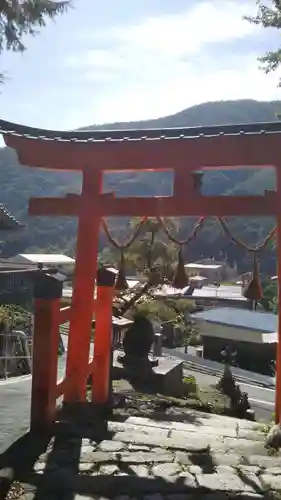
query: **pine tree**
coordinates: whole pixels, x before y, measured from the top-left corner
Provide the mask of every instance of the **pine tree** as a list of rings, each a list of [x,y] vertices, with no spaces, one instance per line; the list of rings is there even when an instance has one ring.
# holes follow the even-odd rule
[[[9,50],[17,52],[22,52],[26,49],[23,40],[23,36],[28,35],[35,36],[40,28],[45,27],[48,19],[55,19],[56,16],[65,12],[70,5],[70,1],[38,0],[0,0],[0,55],[3,50]],[[4,75],[0,73],[0,83],[4,81]]]
[[[130,290],[119,291],[115,299],[114,308],[114,315],[133,319],[136,313],[162,323],[168,322],[178,327],[182,333],[182,338],[186,337],[189,343],[193,344],[198,342],[198,334],[188,323],[186,318],[187,312],[193,308],[192,300],[167,298],[154,294],[165,284],[170,284],[174,274],[178,259],[178,247],[162,232],[162,225],[156,218],[148,218],[143,225],[139,235],[126,251],[125,256],[125,268],[126,273],[130,270],[130,274],[138,276],[140,282]],[[118,266],[119,255],[110,248],[105,248],[100,257],[100,262],[106,266]],[[165,224],[171,233],[177,234],[180,228],[176,219],[165,219]],[[128,229],[131,237],[131,230],[134,234],[140,222],[136,219],[132,219],[124,232],[124,241],[128,239],[125,235]],[[119,238],[122,232],[119,227]]]
[[[267,6],[259,0],[257,0],[257,12],[256,16],[245,16],[244,19],[254,24],[261,26],[265,28],[274,28],[278,30],[281,29],[281,0],[272,0],[272,7]],[[257,59],[262,63],[262,68],[265,72],[267,74],[278,69],[281,63],[281,49],[277,49],[276,51],[271,51],[266,53]],[[279,86],[281,86],[281,78],[279,81]]]

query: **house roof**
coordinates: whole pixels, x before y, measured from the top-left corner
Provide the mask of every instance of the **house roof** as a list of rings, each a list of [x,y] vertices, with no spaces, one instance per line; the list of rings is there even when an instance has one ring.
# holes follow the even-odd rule
[[[243,295],[241,286],[234,286],[221,285],[220,287],[210,286],[204,286],[200,289],[195,288],[188,286],[181,290],[173,288],[174,287],[168,285],[164,285],[156,291],[155,290],[155,295],[161,296],[172,297],[180,297],[193,300],[200,299],[207,299],[240,301],[242,302],[248,301]]]
[[[23,225],[15,219],[15,218],[1,203],[0,206],[0,230],[8,230],[19,229],[23,227]]]
[[[0,133],[12,136],[18,136],[33,140],[39,139],[41,140],[61,142],[111,142],[130,141],[153,140],[188,139],[204,136],[211,137],[225,135],[243,135],[272,134],[281,133],[281,121],[249,124],[241,124],[213,126],[185,127],[178,128],[144,129],[108,130],[66,131],[61,131],[41,129],[17,124],[0,119]]]
[[[199,299],[200,298],[226,300],[247,301],[247,298],[244,297],[242,287],[238,285],[222,285],[218,287],[209,285],[210,286],[204,286],[200,289],[195,289],[192,295],[192,297]]]
[[[65,298],[71,298],[73,293],[73,291],[72,287],[67,286],[63,289],[62,296]],[[129,290],[133,288],[140,283],[138,280],[130,279],[131,278],[126,278]],[[94,293],[94,298],[96,298],[96,289]],[[108,267],[107,269],[109,269]]]
[[[278,316],[275,314],[257,311],[253,311],[244,309],[230,308],[222,307],[199,312],[192,315],[194,319],[201,319],[208,323],[213,323],[215,324],[262,332],[266,334],[276,332],[278,327]]]
[[[76,261],[74,259],[66,255],[60,254],[20,254],[14,258],[14,262],[26,261],[30,263],[39,264],[39,263],[46,264],[62,265],[63,264],[72,264]]]
[[[189,281],[203,281],[208,279],[208,278],[203,276],[197,275],[195,276],[191,276],[189,277]]]
[[[222,265],[220,264],[209,264],[191,263],[187,263],[189,264],[185,264],[185,267],[189,269],[194,269],[211,270],[217,270],[222,268]]]

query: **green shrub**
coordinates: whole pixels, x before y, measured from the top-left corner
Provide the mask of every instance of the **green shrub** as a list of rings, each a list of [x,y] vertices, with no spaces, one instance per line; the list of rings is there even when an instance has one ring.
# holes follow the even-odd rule
[[[186,376],[188,377],[184,377],[183,382],[185,395],[196,394],[198,393],[198,388],[196,380],[194,376]]]

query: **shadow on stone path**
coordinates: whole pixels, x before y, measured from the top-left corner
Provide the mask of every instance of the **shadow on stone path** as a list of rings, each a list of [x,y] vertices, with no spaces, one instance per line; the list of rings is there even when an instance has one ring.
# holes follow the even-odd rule
[[[90,414],[84,419],[74,418],[64,419],[55,425],[49,435],[29,432],[12,445],[0,458],[0,477],[5,478],[0,485],[0,499],[4,500],[11,482],[15,481],[12,491],[14,500],[84,500],[104,498],[119,500],[141,499],[150,500],[187,500],[196,499],[209,500],[277,498],[273,496],[281,483],[281,458],[264,455],[252,455],[252,462],[237,452],[242,447],[262,451],[262,442],[258,443],[254,442],[254,434],[258,440],[259,435],[250,422],[242,422],[243,438],[239,439],[236,420],[213,416],[208,419],[201,415],[203,424],[199,427],[200,416],[197,412],[197,424],[172,422],[134,417],[129,417],[126,422],[108,421],[100,416],[90,420]]]

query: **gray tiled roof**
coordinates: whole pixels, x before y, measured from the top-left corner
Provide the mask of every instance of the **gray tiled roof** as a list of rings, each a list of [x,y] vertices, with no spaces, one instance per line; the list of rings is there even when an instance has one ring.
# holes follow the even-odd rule
[[[57,131],[34,128],[12,123],[4,120],[0,120],[0,134],[24,137],[30,139],[39,139],[48,141],[71,142],[109,142],[132,141],[155,140],[184,139],[200,138],[206,136],[210,137],[214,136],[229,135],[241,135],[245,134],[249,135],[281,133],[281,121],[263,123],[223,125],[191,127],[150,129],[105,130],[69,131]]]
[[[7,210],[4,206],[0,204],[0,230],[7,230],[18,229],[24,226],[14,218]]]
[[[192,315],[194,319],[202,319],[207,322],[219,324],[227,326],[233,326],[239,328],[251,329],[256,331],[260,331],[264,333],[269,333],[276,332],[278,327],[278,316],[274,314],[256,311],[247,310],[243,309],[222,307],[199,312]]]

